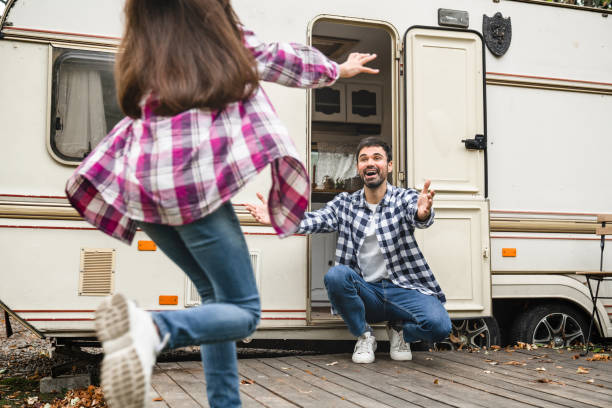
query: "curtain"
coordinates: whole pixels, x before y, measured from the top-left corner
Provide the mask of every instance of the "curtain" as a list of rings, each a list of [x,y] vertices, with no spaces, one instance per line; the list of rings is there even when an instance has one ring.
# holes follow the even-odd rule
[[[313,163],[316,167],[315,181],[319,189],[323,188],[324,178],[327,176],[336,182],[337,178],[342,180],[351,178],[357,175],[354,155],[355,145],[349,145],[317,142],[318,158],[313,157]]]
[[[90,152],[107,133],[104,110],[104,105],[101,78],[99,72],[90,68],[65,64],[60,70],[56,116],[60,118],[61,128],[55,132],[55,144],[59,152],[67,156],[81,158]],[[55,128],[55,122],[51,125]]]

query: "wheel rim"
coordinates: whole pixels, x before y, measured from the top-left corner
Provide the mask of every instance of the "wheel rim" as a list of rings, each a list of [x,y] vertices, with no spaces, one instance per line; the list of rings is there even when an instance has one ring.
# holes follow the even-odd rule
[[[491,334],[490,329],[485,319],[468,319],[464,320],[452,320],[452,330],[451,334],[448,338],[441,342],[436,343],[436,348],[453,350],[458,349],[471,349],[490,348],[491,344]]]
[[[536,326],[533,334],[532,343],[550,345],[554,347],[569,347],[584,344],[584,334],[581,327],[573,317],[564,313],[552,313],[543,317]]]

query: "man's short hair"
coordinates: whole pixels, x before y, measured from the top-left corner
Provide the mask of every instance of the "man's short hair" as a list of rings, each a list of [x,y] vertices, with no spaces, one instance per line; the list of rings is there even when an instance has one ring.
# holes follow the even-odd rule
[[[356,150],[356,158],[358,161],[360,152],[364,147],[377,146],[382,147],[386,154],[388,162],[392,161],[392,155],[391,150],[389,146],[386,142],[379,138],[372,136],[365,138],[361,140]]]

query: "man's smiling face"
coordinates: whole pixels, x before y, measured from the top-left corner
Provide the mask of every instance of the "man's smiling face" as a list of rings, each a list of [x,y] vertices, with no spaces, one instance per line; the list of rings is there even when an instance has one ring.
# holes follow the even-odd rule
[[[392,169],[392,162],[388,161],[384,149],[380,146],[366,146],[360,150],[357,162],[357,167],[358,173],[367,188],[376,188],[386,181],[389,173]]]

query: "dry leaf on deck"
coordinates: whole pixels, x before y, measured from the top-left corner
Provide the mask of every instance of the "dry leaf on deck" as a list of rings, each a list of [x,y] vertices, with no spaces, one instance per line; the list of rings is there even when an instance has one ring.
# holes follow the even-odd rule
[[[579,366],[576,372],[578,374],[588,374],[590,370],[589,368],[584,368],[586,367]]]
[[[538,367],[536,368],[535,369],[535,370],[541,372],[545,371],[547,370],[543,367]]]
[[[163,401],[163,398],[161,397],[157,397],[152,399],[154,400],[152,401]]]
[[[339,363],[337,361],[333,361],[335,362],[327,363],[326,366],[333,366]]]
[[[437,385],[439,384],[439,379],[435,378],[437,379],[434,379],[433,383]]]
[[[593,354],[593,356],[589,358],[585,359],[588,361],[608,361],[610,360],[610,356],[607,354]]]

